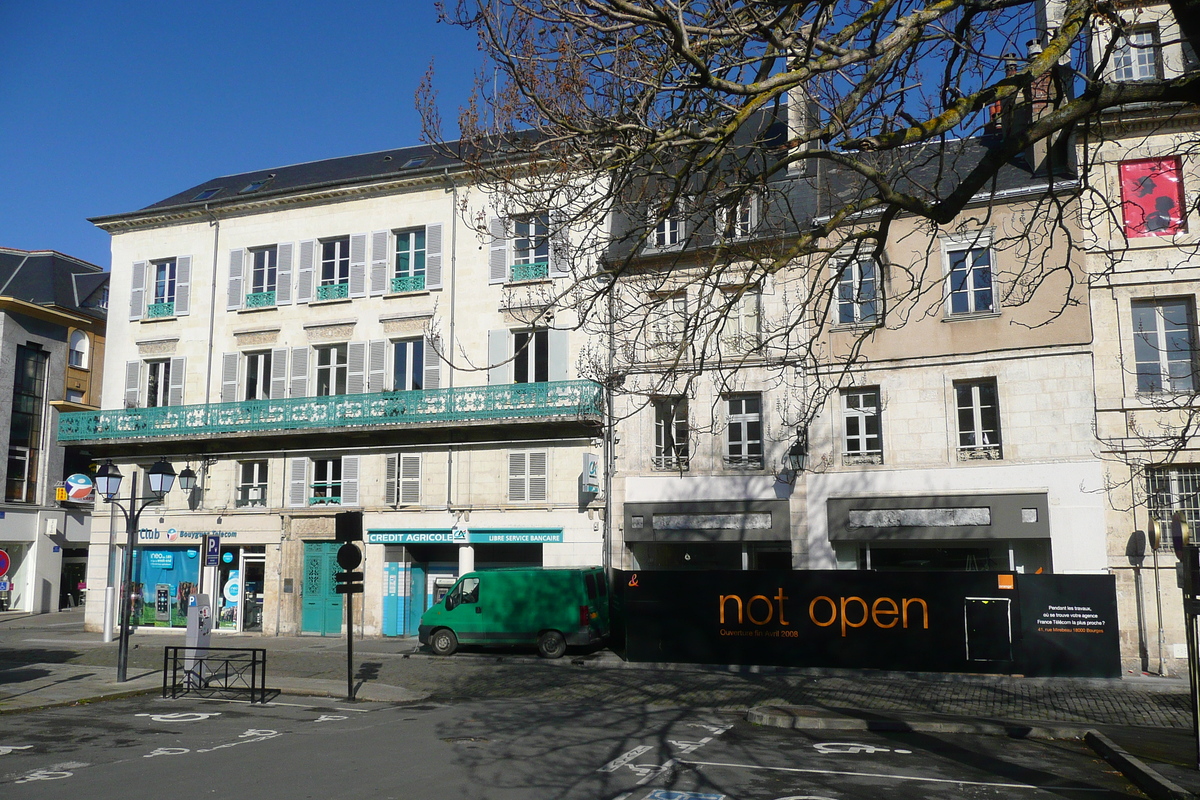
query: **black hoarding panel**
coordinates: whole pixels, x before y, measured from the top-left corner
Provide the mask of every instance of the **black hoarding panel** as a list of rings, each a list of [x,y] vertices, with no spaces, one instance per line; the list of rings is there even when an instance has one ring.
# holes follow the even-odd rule
[[[1017,575],[1016,581],[1020,602],[1021,629],[1020,670],[1029,675],[1056,676],[1118,677],[1120,673],[1119,636],[1114,576],[1108,575]]]
[[[1097,636],[1093,641],[1106,658],[1090,658],[1087,664],[1071,662],[1069,652],[1048,651],[1040,638],[1030,655],[1023,650],[1022,618],[1029,619],[1012,574],[984,572],[894,573],[850,571],[618,571],[614,573],[614,647],[632,661],[641,661],[865,668],[900,670],[1043,674],[1103,674],[1118,661],[1115,640]],[[1111,576],[1020,576],[1022,580],[1061,577],[1093,579],[1055,584],[1032,581],[1047,594],[1039,602],[1055,599],[1055,592],[1084,592],[1071,604],[1099,608],[1107,585],[1108,601],[1115,610],[1114,584]]]

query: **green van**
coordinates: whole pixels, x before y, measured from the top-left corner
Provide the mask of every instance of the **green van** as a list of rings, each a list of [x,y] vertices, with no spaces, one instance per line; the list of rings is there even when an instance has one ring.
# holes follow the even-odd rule
[[[478,645],[536,645],[539,655],[545,658],[558,658],[564,654],[568,645],[584,645],[601,641],[609,635],[609,593],[604,570],[598,567],[580,568],[508,568],[471,572],[460,577],[444,598],[422,615],[418,631],[420,643],[429,645],[436,655],[452,655],[460,643]]]

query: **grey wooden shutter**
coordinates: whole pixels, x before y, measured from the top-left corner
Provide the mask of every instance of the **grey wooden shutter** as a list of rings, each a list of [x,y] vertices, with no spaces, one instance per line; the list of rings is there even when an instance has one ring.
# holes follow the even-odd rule
[[[428,390],[441,388],[441,359],[436,351],[435,342],[426,336],[424,347],[423,389]]]
[[[548,455],[546,451],[533,451],[528,453],[527,466],[528,492],[527,501],[545,501],[547,497],[548,469]]]
[[[368,363],[367,391],[371,393],[380,393],[387,389],[386,379],[387,363],[387,348],[388,342],[384,340],[374,340],[369,343]]]
[[[508,242],[506,238],[506,224],[503,218],[494,218],[489,221],[489,229],[491,240],[489,251],[488,284],[495,284],[507,282],[508,260]]]
[[[289,394],[292,398],[308,396],[308,377],[309,349],[305,347],[292,348],[291,355],[291,364]]]
[[[359,506],[359,456],[344,456],[341,460],[341,506]]]
[[[145,279],[147,267],[147,263],[143,261],[133,262],[131,280],[130,311],[130,320],[138,320],[143,316],[145,308]]]
[[[192,266],[192,256],[179,256],[176,262],[176,288],[174,310],[174,316],[184,316],[190,314],[190,289]]]
[[[238,377],[240,353],[224,353],[222,359],[222,366],[221,403],[237,402]]]
[[[367,296],[367,234],[355,234],[350,236],[350,254],[348,295],[353,298]]]
[[[420,491],[421,485],[421,454],[405,454],[400,456],[400,481],[399,497],[400,503],[404,505],[419,505],[421,501]]]
[[[126,408],[137,408],[140,404],[139,387],[142,361],[128,361],[126,365],[125,382],[124,403]]]
[[[560,212],[554,212],[549,215],[548,222],[550,226],[549,259],[548,274],[552,277],[570,275],[568,220],[565,215]]]
[[[279,348],[271,351],[271,374],[270,397],[273,401],[287,398],[288,358],[289,352],[287,348]]]
[[[567,381],[569,376],[569,347],[568,332],[564,330],[549,329],[547,333],[548,349],[548,381]]]
[[[316,253],[317,242],[312,240],[299,242],[299,263],[297,273],[297,290],[295,299],[297,303],[307,303],[311,301],[314,290],[314,264]]]
[[[170,376],[168,394],[168,405],[173,406],[183,405],[184,389],[186,378],[186,358],[182,357],[170,358]]]
[[[509,452],[509,502],[523,502],[527,500],[526,481],[526,452]]]
[[[227,310],[234,310],[240,309],[244,300],[243,279],[243,263],[246,252],[242,249],[238,248],[230,250],[228,291]]]
[[[399,457],[395,454],[390,454],[386,456],[385,471],[385,504],[390,505],[397,505],[398,464]]]
[[[292,304],[293,274],[293,243],[288,243],[282,243],[277,246],[276,302],[277,306]]]
[[[435,223],[426,226],[426,290],[441,289],[443,285],[442,270],[443,259],[442,254],[442,233],[443,227],[441,223]]]
[[[289,462],[289,473],[288,506],[295,508],[302,508],[307,505],[308,493],[307,478],[308,458],[291,458]]]
[[[370,295],[379,296],[388,292],[389,286],[388,266],[390,258],[389,247],[389,231],[375,231],[371,236]]]
[[[354,394],[363,393],[366,389],[366,360],[367,342],[349,342],[347,349],[347,394]]]
[[[506,330],[493,330],[488,332],[488,357],[489,361],[488,382],[494,385],[512,383],[511,373],[512,366],[509,360],[509,346],[510,332]]]

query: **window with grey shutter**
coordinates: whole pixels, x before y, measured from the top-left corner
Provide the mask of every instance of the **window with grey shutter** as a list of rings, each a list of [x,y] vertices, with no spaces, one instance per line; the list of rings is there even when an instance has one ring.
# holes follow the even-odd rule
[[[355,234],[350,236],[350,247],[349,286],[348,293],[351,298],[365,297],[367,293],[367,234]]]
[[[176,282],[174,312],[174,316],[184,316],[190,314],[190,280],[192,268],[192,256],[179,256],[176,261]]]
[[[508,460],[509,464],[509,482],[508,501],[513,502],[525,502],[527,498],[527,452],[510,452]]]
[[[389,244],[389,231],[374,231],[371,235],[370,295],[379,296],[387,293],[388,284]]]
[[[543,501],[547,500],[548,466],[548,454],[544,451],[530,451],[528,455],[527,465],[528,483],[528,501]]]
[[[424,363],[422,388],[426,390],[437,389],[441,388],[441,360],[437,352],[436,343],[426,336],[424,348]]]
[[[552,212],[550,216],[550,239],[548,273],[550,277],[570,275],[569,253],[568,220],[562,212]]]
[[[383,340],[374,340],[369,343],[368,363],[367,392],[372,393],[379,393],[385,391],[386,386],[387,354],[387,342]]]
[[[222,403],[237,402],[238,373],[240,357],[240,353],[225,353],[222,357],[222,369],[221,374],[222,378],[220,398]]]
[[[277,248],[276,299],[276,306],[292,304],[293,272],[293,243],[279,243]]]
[[[289,473],[288,506],[295,508],[302,508],[307,506],[308,500],[307,471],[309,461],[305,458],[294,458],[289,460]]]
[[[309,351],[307,347],[292,348],[291,355],[291,366],[289,392],[290,397],[307,397],[308,391]]]
[[[441,289],[443,284],[442,273],[442,233],[443,227],[441,223],[435,223],[426,226],[426,290]]]
[[[173,406],[184,405],[184,388],[186,377],[186,358],[182,357],[170,358],[170,367],[168,405]]]
[[[288,381],[288,357],[289,353],[287,348],[279,348],[271,350],[271,373],[270,396],[272,400],[283,399],[287,397]]]
[[[398,475],[398,468],[399,456],[394,454],[390,454],[386,456],[385,465],[385,504],[393,506],[397,504]]]
[[[236,310],[241,308],[244,294],[243,287],[243,266],[245,250],[238,248],[230,250],[227,310]]]
[[[511,383],[511,364],[509,358],[509,348],[510,332],[506,330],[493,330],[488,332],[488,356],[489,360],[488,383],[492,385],[499,385]]]
[[[402,454],[400,458],[399,491],[399,500],[401,505],[419,505],[421,501],[421,454]]]
[[[296,303],[307,303],[311,301],[314,289],[314,267],[317,242],[313,240],[299,242],[299,263],[297,271],[297,280]]]
[[[359,456],[346,456],[341,458],[341,506],[359,506]]]
[[[549,381],[565,381],[569,379],[569,350],[568,331],[552,329],[547,332],[548,342]]]
[[[506,237],[506,227],[505,220],[501,218],[494,218],[489,221],[489,229],[490,237],[488,279],[489,284],[497,284],[506,282],[508,277],[508,243]]]
[[[349,342],[347,348],[347,393],[352,394],[363,393],[366,389],[366,358],[367,342]]]
[[[133,262],[131,278],[130,313],[130,320],[140,320],[144,314],[145,306],[145,282],[147,263],[146,261]]]
[[[141,369],[141,361],[128,361],[126,365],[125,381],[124,402],[125,408],[135,408],[139,407],[139,403],[140,393],[139,389]]]

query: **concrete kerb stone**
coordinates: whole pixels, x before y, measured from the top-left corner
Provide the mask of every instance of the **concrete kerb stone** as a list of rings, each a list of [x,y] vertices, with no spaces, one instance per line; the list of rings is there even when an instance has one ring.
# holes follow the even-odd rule
[[[1163,776],[1144,762],[1126,751],[1102,733],[1093,729],[1086,732],[1084,740],[1099,755],[1107,761],[1153,800],[1193,800],[1196,796]]]
[[[749,709],[744,717],[752,724],[788,729],[841,731],[904,732],[988,735],[1019,738],[1058,739],[1065,738],[1082,739],[1092,727],[1083,725],[1048,721],[1027,722],[1023,721],[997,720],[914,714],[906,714],[901,717],[868,712],[852,715],[809,706],[765,705]]]

